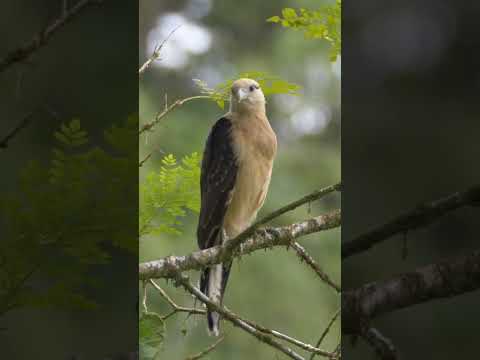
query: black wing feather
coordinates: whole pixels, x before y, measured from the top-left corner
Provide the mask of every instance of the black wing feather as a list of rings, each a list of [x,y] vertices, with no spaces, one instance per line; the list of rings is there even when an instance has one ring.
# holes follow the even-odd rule
[[[234,152],[231,136],[232,125],[230,120],[226,118],[221,118],[214,125],[208,137],[205,148],[202,163],[200,184],[201,182],[201,205],[197,235],[198,246],[202,249],[208,248],[216,245],[218,234],[222,226],[223,221],[228,205],[230,194],[234,187],[237,174],[238,166]]]

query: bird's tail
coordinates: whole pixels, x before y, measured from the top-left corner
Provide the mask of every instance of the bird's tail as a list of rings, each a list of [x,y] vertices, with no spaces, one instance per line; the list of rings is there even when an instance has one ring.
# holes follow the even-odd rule
[[[214,302],[221,305],[228,280],[232,263],[231,262],[224,264],[220,264],[214,265],[204,270],[200,280],[200,290]],[[216,312],[211,312],[207,310],[207,316],[208,330],[210,335],[219,336],[219,325],[220,315]]]

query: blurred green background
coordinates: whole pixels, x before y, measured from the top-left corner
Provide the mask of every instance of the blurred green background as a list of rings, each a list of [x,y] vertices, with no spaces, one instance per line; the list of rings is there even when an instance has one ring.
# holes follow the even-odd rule
[[[148,122],[164,105],[165,93],[170,101],[198,94],[192,79],[201,79],[213,86],[244,71],[263,71],[302,86],[299,96],[275,95],[267,98],[267,113],[278,138],[279,146],[268,197],[259,217],[306,194],[340,180],[340,58],[333,64],[328,59],[329,44],[319,40],[306,40],[300,32],[290,31],[265,21],[268,17],[280,14],[282,8],[288,7],[317,9],[320,1],[241,1],[216,1],[212,0],[158,1],[146,0],[139,2],[139,65],[149,57],[155,45],[160,43],[175,26],[182,25],[162,48],[161,57],[141,78],[139,85],[140,123]],[[299,261],[293,251],[279,248],[246,256],[234,263],[224,303],[240,315],[308,342],[314,344],[340,304],[340,296],[320,281],[312,271]],[[194,152],[201,152],[210,128],[225,112],[212,101],[198,100],[186,104],[169,115],[152,131],[140,139],[140,160],[153,150],[153,155],[140,170],[140,182],[151,171],[158,171],[162,157],[171,153],[179,158]],[[166,321],[166,336],[159,359],[182,359],[201,350],[213,341],[207,334],[204,317],[178,314]],[[182,255],[197,249],[195,234],[198,214],[189,213],[182,227],[183,234],[178,236],[147,236],[140,239],[140,261],[157,259],[171,254]],[[284,357],[249,335],[224,323],[227,339],[207,358],[214,359],[271,359]],[[336,282],[340,283],[340,229],[304,237],[300,241]],[[288,224],[340,207],[340,196],[335,194],[313,204],[310,210],[305,206],[276,220],[273,224]],[[193,299],[170,283],[158,282],[181,305],[193,305]],[[170,310],[161,297],[152,291],[148,293],[149,310],[164,314]],[[340,328],[338,320],[322,346],[332,351],[340,340]],[[192,273],[195,282],[199,274]]]

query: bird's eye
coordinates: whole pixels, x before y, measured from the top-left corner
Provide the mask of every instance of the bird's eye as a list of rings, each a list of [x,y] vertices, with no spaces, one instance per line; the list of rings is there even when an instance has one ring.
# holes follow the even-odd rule
[[[257,88],[259,88],[254,85],[251,85],[249,88],[250,92],[252,92]]]

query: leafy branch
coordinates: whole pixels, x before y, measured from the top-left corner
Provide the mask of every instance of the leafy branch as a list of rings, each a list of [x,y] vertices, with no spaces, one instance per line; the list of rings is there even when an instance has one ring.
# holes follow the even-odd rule
[[[206,310],[185,307],[178,305],[168,296],[164,290],[153,281],[154,278],[167,278],[174,279],[188,291],[209,308],[214,309],[224,316],[226,320],[231,322],[258,339],[295,359],[304,359],[302,356],[276,339],[292,344],[310,353],[333,359],[339,358],[339,352],[328,352],[319,348],[321,339],[318,346],[313,346],[277,331],[266,328],[240,317],[224,307],[212,307],[210,300],[189,283],[183,272],[189,270],[200,270],[212,264],[226,261],[257,250],[270,248],[274,246],[290,246],[301,252],[301,256],[317,273],[322,281],[332,287],[338,292],[340,288],[330,278],[294,239],[309,234],[339,227],[341,222],[341,215],[339,209],[298,223],[282,227],[258,230],[259,226],[285,213],[340,189],[340,183],[314,192],[275,211],[261,219],[239,236],[239,243],[232,248],[227,244],[195,252],[185,256],[169,256],[165,258],[140,264],[139,269],[139,278],[146,284],[151,284],[172,307],[172,311],[162,316],[142,317],[141,321],[159,322],[161,319],[163,327],[166,319],[178,312],[185,312],[191,314],[204,314]],[[146,344],[141,345],[142,350],[154,355],[153,348]],[[156,335],[157,342],[155,347],[157,351],[163,339],[163,333]],[[331,327],[332,320],[324,331],[323,339]],[[147,313],[147,308],[145,304],[145,313]]]
[[[144,310],[140,319],[140,354],[143,359],[151,359],[155,357],[163,341],[166,319],[178,312],[193,314],[205,314],[205,310],[181,306],[175,303],[153,279],[158,278],[172,278],[189,291],[208,307],[212,306],[207,298],[196,289],[181,272],[188,270],[200,270],[206,266],[239,256],[263,248],[270,248],[274,246],[293,246],[301,257],[319,276],[324,281],[338,292],[339,288],[298,243],[294,243],[294,239],[304,235],[333,228],[340,226],[341,216],[339,210],[283,227],[259,230],[260,226],[289,211],[318,199],[341,188],[340,183],[314,192],[274,212],[259,220],[237,237],[226,243],[224,247],[217,247],[195,252],[186,256],[172,256],[139,265],[139,275],[145,287],[143,300]],[[199,155],[194,154],[182,160],[180,165],[172,155],[164,156],[160,171],[149,173],[141,186],[140,217],[140,235],[167,233],[179,234],[180,218],[186,214],[186,210],[198,211],[199,201]],[[213,87],[200,80],[194,80],[201,94],[177,100],[169,105],[166,96],[164,108],[154,116],[152,120],[140,126],[139,135],[151,130],[173,111],[188,102],[199,99],[211,100],[223,109],[230,96],[230,89],[234,80],[243,77],[254,78],[260,85],[265,95],[280,94],[297,95],[300,87],[275,76],[262,72],[244,72]],[[282,343],[282,340],[308,352],[329,358],[339,358],[339,351],[328,352],[276,331],[271,330],[239,317],[224,307],[217,309],[225,318],[265,343],[296,359],[304,358]],[[170,306],[172,310],[165,315],[149,312],[147,306],[146,285],[154,287]],[[160,57],[160,45],[139,70],[140,76],[152,62]],[[219,344],[216,342],[191,358],[199,358],[213,350]],[[151,157],[151,153],[138,163],[140,168]],[[325,331],[329,332],[330,324]]]
[[[341,183],[322,188],[282,207],[258,220],[248,228],[236,237],[228,241],[223,245],[195,252],[187,256],[179,257],[167,257],[156,261],[140,264],[139,272],[141,279],[155,278],[172,276],[176,272],[194,269],[199,270],[208,265],[215,264],[252,251],[277,245],[289,245],[297,237],[331,228],[340,226],[341,218],[339,210],[298,223],[283,227],[270,229],[257,232],[260,226],[265,224],[282,215],[303,205],[319,199],[333,192],[341,190]]]
[[[80,284],[85,282],[85,273],[91,264],[103,264],[109,261],[109,255],[104,248],[107,242],[114,247],[135,252],[138,245],[130,230],[135,218],[132,210],[124,205],[134,201],[136,194],[127,191],[131,177],[124,175],[131,173],[131,164],[135,165],[134,150],[136,143],[132,141],[137,127],[136,119],[131,117],[121,126],[113,126],[104,133],[105,142],[114,151],[115,155],[104,149],[90,144],[87,132],[83,130],[78,119],[62,124],[54,134],[55,141],[49,165],[32,161],[22,171],[17,183],[18,191],[3,197],[0,202],[0,209],[3,221],[4,240],[0,243],[1,264],[0,271],[0,313],[25,306],[75,306],[91,308],[94,304],[79,292]],[[48,286],[41,288],[34,286],[34,279],[49,279]],[[58,255],[56,261],[50,261],[52,252]],[[114,229],[106,224],[117,224]]]
[[[230,90],[233,83],[236,79],[243,78],[249,78],[257,81],[262,89],[265,96],[279,94],[298,95],[298,91],[300,90],[300,86],[281,79],[280,77],[263,72],[257,71],[241,72],[236,76],[221,83],[212,88],[204,81],[197,79],[192,79],[202,94],[207,96],[211,100],[215,102],[220,108],[224,109],[225,103],[229,101],[230,97]]]
[[[291,8],[283,8],[281,16],[273,16],[266,20],[269,22],[277,23],[286,28],[290,28],[295,30],[302,31],[307,39],[320,39],[328,41],[331,45],[330,54],[330,60],[334,62],[341,51],[341,0],[336,0],[335,5],[326,5],[321,7],[317,10],[309,10],[302,8],[298,10]]]
[[[162,165],[158,171],[151,171],[140,186],[139,235],[166,233],[173,234],[181,234],[178,228],[180,224],[179,218],[186,216],[186,210],[199,212],[200,194],[198,190],[200,178],[200,156],[197,152],[193,154],[186,156],[178,163],[176,159],[172,154],[165,156],[162,160]]]

